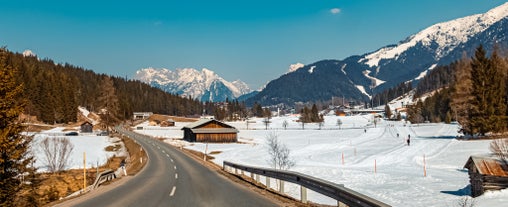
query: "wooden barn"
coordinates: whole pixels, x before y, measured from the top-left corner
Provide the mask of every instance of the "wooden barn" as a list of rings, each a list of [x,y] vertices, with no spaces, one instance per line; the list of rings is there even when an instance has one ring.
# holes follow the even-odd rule
[[[464,167],[468,169],[471,187],[471,196],[476,197],[482,195],[485,191],[494,190],[499,190],[503,189],[508,188],[508,167],[507,163],[501,160],[495,158],[487,157],[483,157],[471,156],[466,163]]]
[[[214,142],[218,143],[233,142],[237,142],[237,136],[238,130],[231,126],[213,119],[202,119],[194,123],[188,125],[182,128],[184,132],[184,140],[192,142]]]
[[[80,125],[80,132],[83,133],[92,133],[93,131],[93,124],[87,121],[86,121]]]

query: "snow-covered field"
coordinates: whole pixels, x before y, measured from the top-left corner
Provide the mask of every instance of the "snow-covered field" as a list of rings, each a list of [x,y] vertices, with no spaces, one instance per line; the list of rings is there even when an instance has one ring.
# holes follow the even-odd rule
[[[291,170],[296,171],[344,185],[349,188],[395,206],[458,206],[458,201],[469,194],[469,182],[467,170],[462,168],[471,154],[489,154],[489,141],[462,141],[456,140],[458,126],[453,124],[438,124],[410,125],[403,122],[391,122],[379,120],[375,128],[372,115],[360,115],[347,117],[325,116],[325,123],[320,131],[318,124],[306,124],[303,131],[301,124],[294,122],[298,117],[274,117],[267,131],[261,119],[255,119],[255,123],[250,123],[247,130],[247,122],[227,122],[239,129],[239,143],[231,144],[208,144],[208,152],[216,151],[214,162],[221,165],[224,160],[255,166],[269,167],[265,140],[267,135],[273,133],[291,150],[291,156],[297,163]],[[207,145],[201,143],[188,143],[180,140],[183,136],[181,128],[190,123],[179,123],[174,127],[147,126],[144,122],[142,130],[134,130],[139,133],[166,138],[168,143],[185,145],[187,148],[204,152]],[[489,192],[475,199],[477,206],[503,206],[508,200],[508,190],[496,192]],[[309,191],[309,200],[320,203],[335,205],[336,201]],[[286,184],[286,194],[299,198],[299,189],[296,185]],[[405,139],[409,134],[411,138],[411,145],[407,146]],[[286,131],[282,127],[285,120],[289,123]],[[338,118],[342,121],[341,130],[337,124]],[[426,167],[426,176],[424,176],[424,156]],[[342,154],[344,154],[344,163],[342,163]],[[373,168],[376,162],[376,172]]]
[[[38,168],[38,171],[43,172],[47,171],[46,161],[44,161],[45,157],[41,147],[40,143],[44,138],[49,137],[68,138],[74,147],[70,157],[67,169],[82,169],[83,165],[84,153],[86,153],[86,158],[87,168],[96,167],[98,163],[100,165],[105,164],[108,158],[114,155],[119,156],[124,156],[127,154],[122,146],[118,152],[108,152],[104,149],[108,146],[123,145],[123,143],[117,138],[111,138],[108,136],[97,136],[94,134],[80,134],[77,136],[64,136],[64,128],[59,127],[38,133],[28,133],[35,136],[32,145],[32,151],[36,160],[34,165]]]

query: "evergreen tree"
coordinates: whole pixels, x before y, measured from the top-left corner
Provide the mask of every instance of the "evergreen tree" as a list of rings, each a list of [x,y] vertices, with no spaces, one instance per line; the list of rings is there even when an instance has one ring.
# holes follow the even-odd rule
[[[18,176],[28,172],[33,172],[33,168],[28,167],[33,163],[33,157],[29,156],[29,147],[32,137],[25,136],[21,134],[25,128],[20,122],[19,117],[23,110],[24,105],[23,101],[18,101],[23,90],[23,86],[16,83],[15,74],[17,70],[8,63],[7,53],[3,47],[0,50],[0,147],[0,206],[15,206],[15,198],[25,185],[21,181]]]
[[[505,71],[505,66],[503,60],[498,56],[497,47],[493,52],[490,58],[490,63],[491,80],[489,95],[491,99],[490,103],[492,112],[488,112],[492,114],[489,118],[489,123],[492,124],[491,128],[492,132],[501,132],[506,130],[508,120],[506,114],[507,107],[506,90],[506,81],[507,77]]]
[[[120,122],[119,113],[119,107],[118,100],[113,82],[113,80],[108,76],[104,76],[101,82],[100,90],[101,89],[99,97],[97,99],[99,106],[100,112],[101,124],[106,128],[104,129],[109,130],[109,127],[114,125]]]
[[[385,114],[386,118],[391,119],[392,115],[391,109],[390,108],[388,104],[386,104],[385,107]]]
[[[472,102],[472,111],[470,115],[471,130],[473,134],[485,135],[487,132],[498,131],[496,130],[498,116],[496,114],[497,101],[495,95],[497,94],[495,91],[499,90],[499,78],[494,76],[499,76],[498,71],[491,61],[487,58],[486,53],[482,46],[479,46],[475,52],[474,58],[471,63],[472,73],[472,94],[474,98]]]
[[[452,85],[451,99],[451,103],[450,103],[454,118],[461,126],[461,131],[465,134],[472,134],[471,126],[470,121],[470,114],[472,110],[472,102],[474,98],[472,94],[472,86],[471,65],[470,61],[464,54],[462,58],[458,63],[456,68]]]

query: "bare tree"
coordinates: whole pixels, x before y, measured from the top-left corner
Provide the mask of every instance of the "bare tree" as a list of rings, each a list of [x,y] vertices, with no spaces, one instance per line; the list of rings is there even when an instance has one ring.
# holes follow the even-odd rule
[[[464,196],[462,197],[458,200],[457,205],[460,207],[472,207],[476,206],[476,201],[472,198],[468,196]]]
[[[295,161],[290,158],[290,152],[289,148],[287,148],[285,144],[281,143],[278,138],[278,134],[274,132],[267,134],[266,138],[266,142],[268,150],[270,157],[268,161],[275,169],[285,170],[289,169],[295,165]]]
[[[490,148],[491,152],[492,152],[501,159],[508,161],[508,139],[495,139],[497,140],[493,140],[490,144]]]
[[[65,169],[68,165],[70,160],[71,154],[75,146],[70,142],[68,138],[63,137],[59,137],[51,138],[47,137],[40,142],[40,146],[44,154],[43,160],[47,166],[49,172],[59,172]]]

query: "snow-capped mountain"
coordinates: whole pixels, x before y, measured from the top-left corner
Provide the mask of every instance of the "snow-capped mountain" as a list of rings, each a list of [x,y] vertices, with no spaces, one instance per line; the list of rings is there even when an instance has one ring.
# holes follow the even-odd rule
[[[490,53],[496,46],[503,49],[508,49],[508,3],[503,4],[485,13],[473,15],[433,25],[409,37],[395,45],[390,45],[369,53],[360,56],[356,55],[342,60],[323,60],[300,67],[291,68],[289,72],[270,82],[262,92],[247,100],[248,103],[276,104],[281,102],[289,104],[299,101],[309,101],[330,100],[332,96],[344,97],[359,100],[368,100],[372,94],[379,92],[403,82],[410,81],[417,81],[438,65],[445,65],[459,59],[464,55],[471,57],[477,47],[481,44]]]
[[[229,82],[225,80],[214,72],[208,69],[204,68],[200,71],[192,68],[187,68],[171,70],[163,68],[159,69],[151,68],[146,68],[137,71],[134,78],[141,81],[162,89],[167,92],[188,96],[204,101],[214,101],[212,102],[224,101],[227,99],[232,100],[240,96],[252,92],[248,85],[240,80]]]
[[[437,60],[447,55],[455,49],[459,45],[468,41],[471,37],[484,31],[507,16],[508,14],[508,3],[506,3],[487,12],[488,13],[474,15],[445,22],[436,24],[427,28],[395,46],[391,46],[385,47],[367,55],[359,61],[368,65],[371,67],[378,67],[381,60],[398,59],[400,55],[419,44],[433,51],[433,57]]]

